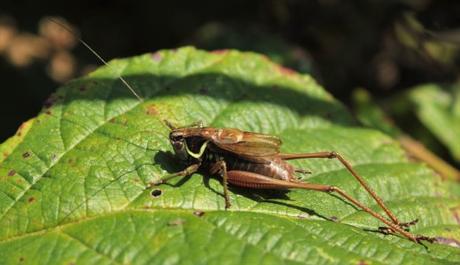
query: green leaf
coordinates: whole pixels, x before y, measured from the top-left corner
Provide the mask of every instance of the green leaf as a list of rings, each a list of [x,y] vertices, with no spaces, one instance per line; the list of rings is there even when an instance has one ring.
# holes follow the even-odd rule
[[[50,98],[48,106],[36,117],[28,132],[3,160],[0,169],[0,264],[250,264],[345,264],[404,264],[459,263],[460,217],[460,186],[455,183],[441,181],[433,172],[422,165],[408,162],[399,146],[389,137],[377,131],[358,127],[343,106],[335,100],[308,76],[288,71],[259,55],[234,51],[208,53],[188,47],[110,62],[112,67],[103,67],[89,76],[69,83]],[[217,178],[196,174],[187,179],[147,190],[147,184],[183,167],[166,152],[171,151],[163,119],[185,125],[198,120],[215,127],[232,127],[277,135],[284,141],[283,152],[306,152],[336,150],[345,156],[403,222],[421,218],[411,230],[415,233],[438,237],[441,243],[424,246],[396,236],[387,236],[371,231],[381,225],[377,220],[332,195],[313,191],[295,190],[287,192],[253,190],[231,187],[232,209],[225,211],[221,184]],[[293,160],[295,166],[311,170],[313,174],[300,177],[305,181],[339,186],[373,209],[381,212],[361,187],[336,160]],[[121,74],[146,99],[142,102],[137,101],[117,78]]]
[[[34,121],[34,119],[30,119],[22,124],[21,125],[14,136],[11,137],[6,141],[0,145],[0,154],[2,154],[0,157],[0,164],[6,157],[10,156],[9,155],[19,143],[21,143],[23,139],[28,132],[32,125]]]
[[[414,106],[414,111],[417,117],[427,129],[436,136],[436,138],[448,148],[454,158],[458,161],[460,161],[460,142],[459,138],[460,132],[460,83],[444,86],[433,84],[428,84],[416,87],[409,92],[408,97]]]

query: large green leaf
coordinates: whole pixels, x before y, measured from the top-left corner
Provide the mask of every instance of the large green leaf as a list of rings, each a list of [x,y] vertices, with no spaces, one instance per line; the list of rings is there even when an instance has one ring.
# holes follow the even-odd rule
[[[296,74],[270,62],[262,56],[234,51],[207,53],[189,47],[110,62],[112,67],[103,67],[89,76],[69,83],[52,96],[44,109],[18,138],[7,142],[2,148],[9,151],[0,168],[0,264],[59,264],[205,264],[296,264],[347,263],[401,264],[460,263],[459,241],[460,189],[459,184],[443,182],[430,170],[421,165],[408,162],[398,145],[390,138],[377,131],[358,127],[345,109],[308,76]],[[441,243],[424,246],[396,236],[387,236],[371,231],[382,224],[333,195],[296,189],[289,192],[261,191],[231,188],[232,209],[225,211],[219,180],[196,174],[175,186],[163,185],[155,188],[154,196],[146,184],[182,168],[167,152],[171,150],[167,139],[168,129],[163,123],[164,118],[181,125],[200,120],[215,127],[231,127],[279,135],[284,141],[282,148],[284,152],[308,152],[333,149],[344,154],[402,221],[421,219],[412,232],[438,237]],[[296,166],[311,170],[313,174],[303,177],[305,181],[337,185],[377,211],[375,203],[337,161],[317,160],[292,161]],[[142,103],[136,100],[116,77],[122,75],[147,99]]]

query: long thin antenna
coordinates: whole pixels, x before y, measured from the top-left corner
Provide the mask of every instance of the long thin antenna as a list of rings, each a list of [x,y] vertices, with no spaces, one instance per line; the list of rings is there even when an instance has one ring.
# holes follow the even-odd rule
[[[78,39],[81,44],[82,44],[89,50],[102,62],[107,66],[115,70],[114,67],[109,64],[88,44],[83,40],[71,29],[66,25],[55,19],[50,17],[47,17],[48,20],[60,26],[64,29],[70,33],[76,38]],[[125,79],[121,76],[119,76],[119,78],[122,82],[135,96],[139,101],[143,101],[143,98],[139,96],[136,92],[133,87],[131,87]]]

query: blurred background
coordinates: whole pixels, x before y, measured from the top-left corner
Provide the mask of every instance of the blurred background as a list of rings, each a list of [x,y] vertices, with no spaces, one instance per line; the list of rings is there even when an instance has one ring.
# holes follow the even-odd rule
[[[69,33],[43,18],[53,17],[68,25],[106,59],[125,57],[187,45],[209,50],[229,48],[262,53],[279,63],[300,72],[310,74],[331,93],[348,107],[363,125],[381,130],[398,140],[410,155],[438,166],[440,174],[449,178],[460,178],[457,169],[460,165],[460,87],[458,83],[460,60],[460,2],[439,0],[347,1],[332,0],[204,1],[75,1],[20,1],[1,1],[0,6],[0,76],[2,91],[0,98],[0,142],[13,135],[21,123],[37,114],[50,94],[67,81],[91,71],[101,63]]]

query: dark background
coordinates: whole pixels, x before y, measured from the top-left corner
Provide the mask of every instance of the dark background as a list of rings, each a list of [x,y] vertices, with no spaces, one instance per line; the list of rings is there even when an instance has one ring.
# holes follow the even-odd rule
[[[7,25],[12,25],[18,33],[38,35],[38,23],[44,16],[60,16],[79,29],[82,37],[106,59],[129,56],[187,45],[192,45],[207,49],[237,48],[243,50],[254,50],[268,55],[274,60],[299,71],[311,73],[333,95],[352,108],[351,93],[356,87],[364,87],[378,100],[390,97],[415,85],[428,82],[452,82],[457,79],[459,62],[456,46],[460,41],[456,30],[460,24],[460,1],[420,0],[392,1],[342,1],[334,0],[312,1],[291,0],[251,1],[80,1],[71,2],[61,1],[1,1],[0,14]],[[50,60],[47,56],[36,58],[26,65],[17,66],[4,51],[0,53],[0,76],[2,91],[0,98],[0,142],[13,135],[19,125],[39,112],[48,96],[68,78],[79,76],[89,66],[101,63],[80,44],[73,48],[68,48],[76,63],[76,69],[70,77],[60,80],[50,77],[48,71]],[[453,52],[447,56],[426,49],[426,42],[433,42],[437,45],[446,41],[454,45]]]

